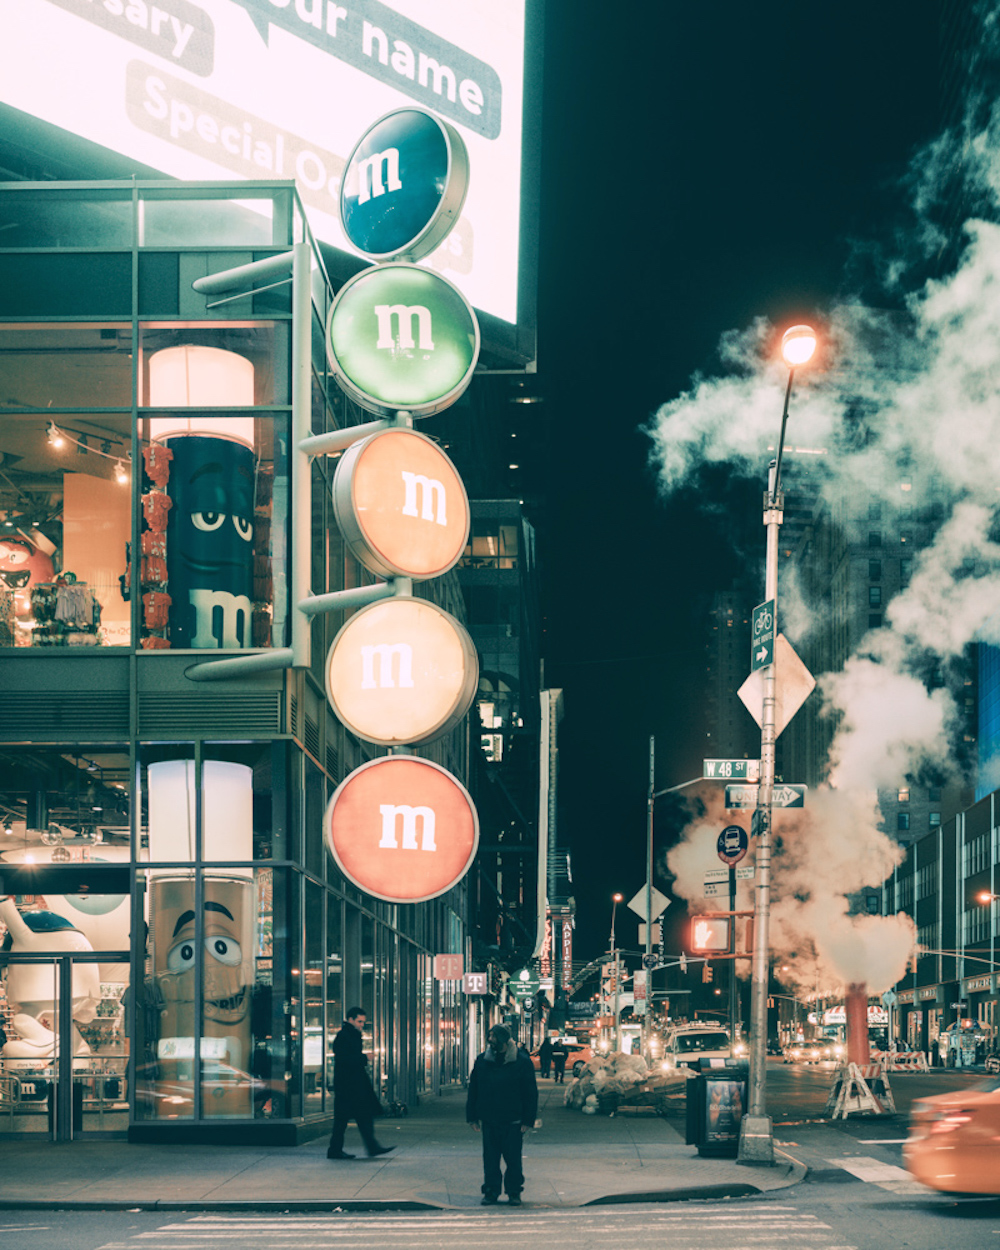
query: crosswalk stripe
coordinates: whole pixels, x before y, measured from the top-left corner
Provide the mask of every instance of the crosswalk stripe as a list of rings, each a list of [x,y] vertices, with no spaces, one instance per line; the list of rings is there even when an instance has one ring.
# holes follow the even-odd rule
[[[209,1245],[228,1245],[240,1239],[248,1248],[261,1245],[271,1250],[369,1250],[374,1229],[385,1247],[402,1247],[425,1244],[428,1235],[441,1247],[460,1241],[464,1250],[471,1235],[484,1247],[507,1246],[511,1237],[510,1217],[501,1211],[404,1215],[374,1212],[365,1216],[343,1213],[268,1216],[265,1212],[252,1219],[240,1214],[207,1213],[138,1232],[129,1240],[107,1243],[102,1250],[204,1250]],[[857,1250],[846,1246],[832,1247],[826,1242],[833,1229],[814,1215],[787,1205],[770,1204],[736,1209],[729,1205],[673,1207],[658,1211],[584,1211],[578,1208],[548,1209],[544,1214],[518,1213],[516,1219],[521,1240],[543,1238],[549,1247],[578,1245],[582,1234],[605,1230],[639,1250],[659,1248],[667,1236],[674,1250],[694,1250],[702,1245],[705,1232],[713,1235],[719,1250],[759,1250],[804,1247],[808,1250]],[[739,1245],[725,1244],[730,1237]]]
[[[840,1167],[864,1182],[871,1183],[896,1193],[913,1193],[924,1192],[924,1188],[904,1169],[895,1165],[885,1163],[872,1157],[854,1156],[826,1161],[832,1165]]]

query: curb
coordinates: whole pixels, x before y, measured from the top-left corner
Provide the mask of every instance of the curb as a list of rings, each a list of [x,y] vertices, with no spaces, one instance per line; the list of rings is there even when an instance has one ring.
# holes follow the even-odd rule
[[[147,1211],[255,1211],[263,1213],[365,1211],[430,1211],[459,1209],[407,1199],[365,1200],[312,1200],[284,1201],[270,1200],[192,1201],[160,1199],[150,1201],[42,1199],[38,1200],[0,1200],[0,1210]]]
[[[255,1211],[264,1213],[295,1212],[311,1213],[413,1211],[465,1211],[465,1206],[448,1206],[409,1199],[397,1199],[293,1200],[204,1200],[158,1199],[146,1201],[58,1199],[0,1200],[0,1211],[31,1210],[117,1211]],[[775,1150],[790,1166],[790,1173],[781,1183],[764,1187],[748,1182],[736,1182],[685,1186],[672,1189],[611,1194],[576,1204],[550,1204],[542,1202],[528,1202],[528,1208],[537,1210],[580,1209],[584,1207],[750,1197],[790,1187],[805,1179],[807,1166],[785,1152]]]
[[[735,1183],[687,1187],[665,1191],[653,1191],[610,1195],[581,1204],[584,1207],[641,1203],[650,1203],[704,1199],[739,1198],[767,1192],[752,1184]]]

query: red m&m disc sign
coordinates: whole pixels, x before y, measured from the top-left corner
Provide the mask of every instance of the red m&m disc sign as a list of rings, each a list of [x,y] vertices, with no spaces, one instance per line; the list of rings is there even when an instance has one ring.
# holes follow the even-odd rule
[[[335,791],[325,814],[324,833],[327,847],[344,875],[367,894],[392,903],[421,902],[444,893],[465,877],[478,847],[478,815],[468,792],[450,773],[435,763],[415,756],[396,755],[379,758],[353,771]]]

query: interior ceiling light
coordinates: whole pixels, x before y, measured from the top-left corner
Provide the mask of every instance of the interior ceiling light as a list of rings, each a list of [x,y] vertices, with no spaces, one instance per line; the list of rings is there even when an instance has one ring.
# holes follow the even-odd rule
[[[115,468],[115,475],[116,481],[120,484],[127,484],[129,479],[127,470],[123,462],[120,458],[116,463]]]
[[[54,448],[62,448],[65,444],[65,440],[62,434],[54,423],[50,422],[48,427],[47,434],[48,441]]]

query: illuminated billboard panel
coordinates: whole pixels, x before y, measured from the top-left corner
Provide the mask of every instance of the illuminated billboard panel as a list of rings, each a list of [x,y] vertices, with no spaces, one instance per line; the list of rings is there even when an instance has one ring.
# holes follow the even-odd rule
[[[390,110],[415,103],[457,127],[468,151],[472,179],[456,229],[424,263],[454,281],[475,307],[511,325],[518,321],[522,141],[526,0],[280,0],[19,0],[3,7],[0,28],[4,57],[0,102],[171,176],[191,180],[295,178],[316,237],[353,253],[339,226],[338,203],[345,164],[364,130]]]

